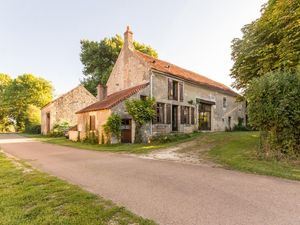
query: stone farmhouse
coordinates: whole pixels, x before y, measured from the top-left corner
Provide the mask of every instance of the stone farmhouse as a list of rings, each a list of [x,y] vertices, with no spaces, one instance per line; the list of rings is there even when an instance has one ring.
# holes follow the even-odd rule
[[[80,85],[68,92],[51,102],[44,106],[41,110],[41,133],[45,135],[49,133],[53,128],[54,125],[64,121],[68,122],[71,127],[77,125],[77,117],[75,113],[79,110],[93,103],[97,102],[97,98],[95,97],[87,90],[81,85]]]
[[[238,117],[245,119],[245,108],[244,103],[236,102],[236,97],[239,95],[226,86],[203,76],[164,61],[149,56],[134,49],[133,42],[133,34],[128,26],[124,36],[124,45],[119,55],[106,86],[98,85],[98,101],[84,108],[77,112],[78,120],[78,130],[69,136],[72,140],[83,139],[87,136],[88,132],[95,131],[99,136],[99,143],[103,143],[104,133],[103,126],[106,122],[108,117],[114,112],[119,114],[122,118],[121,142],[130,143],[134,141],[135,126],[134,122],[125,110],[125,99],[142,99],[148,97],[154,97],[157,103],[156,108],[157,115],[152,122],[144,126],[143,131],[143,137],[146,142],[153,135],[165,134],[175,132],[192,132],[197,130],[210,131],[223,131],[227,128],[230,129],[233,125],[238,123]]]

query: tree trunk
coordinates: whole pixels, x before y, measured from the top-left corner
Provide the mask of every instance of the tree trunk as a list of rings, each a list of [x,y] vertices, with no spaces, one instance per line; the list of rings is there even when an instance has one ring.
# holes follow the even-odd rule
[[[136,123],[135,130],[135,139],[134,143],[141,143],[143,142],[141,130],[142,125],[138,123]]]

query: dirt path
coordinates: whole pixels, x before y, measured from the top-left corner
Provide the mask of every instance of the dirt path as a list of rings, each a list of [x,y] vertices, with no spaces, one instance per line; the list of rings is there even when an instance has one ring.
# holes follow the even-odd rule
[[[87,190],[97,194],[118,204],[126,207],[133,212],[144,217],[152,219],[163,225],[225,225],[260,225],[264,224],[281,225],[295,225],[300,224],[300,182],[242,173],[208,166],[178,163],[168,161],[143,159],[126,155],[83,150],[43,143],[14,135],[0,135],[0,147],[6,152],[28,162],[39,169],[78,185]]]

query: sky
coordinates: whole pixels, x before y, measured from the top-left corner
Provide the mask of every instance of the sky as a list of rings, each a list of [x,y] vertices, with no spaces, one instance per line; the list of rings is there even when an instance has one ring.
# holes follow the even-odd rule
[[[143,0],[111,1],[91,0],[0,0],[0,73],[6,73],[14,77],[26,73],[31,73],[51,81],[55,88],[56,96],[64,93],[78,85],[83,76],[82,72],[83,66],[80,61],[80,40],[85,39],[98,41],[106,37],[111,37],[117,34],[123,35],[127,25],[131,27],[136,41],[151,45],[158,53],[161,59],[193,71],[230,86],[233,81],[229,75],[233,63],[231,59],[231,42],[233,38],[242,37],[241,28],[259,17],[261,6],[268,0],[153,0],[149,1]]]

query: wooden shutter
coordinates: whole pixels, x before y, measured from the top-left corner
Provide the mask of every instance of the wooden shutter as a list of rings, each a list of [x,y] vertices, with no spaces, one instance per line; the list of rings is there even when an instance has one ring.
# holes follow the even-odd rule
[[[166,107],[166,115],[167,113],[166,117],[167,121],[166,122],[167,124],[171,124],[171,104],[167,104]]]
[[[156,113],[152,119],[152,123],[155,124],[157,123],[157,119],[158,113],[157,107],[158,107],[156,103],[154,106],[154,109]]]
[[[181,121],[181,124],[184,124],[184,106],[181,106],[180,110],[181,108],[180,112],[181,116],[180,114]]]
[[[90,117],[90,130],[93,131],[95,130],[95,116],[93,115],[91,116]]]
[[[168,98],[169,100],[173,100],[173,82],[169,77],[168,79]]]
[[[180,94],[179,92],[180,98],[181,103],[184,99],[183,90],[183,82],[180,82],[179,85],[179,90]]]
[[[191,124],[195,124],[195,108],[193,107],[191,107]]]

